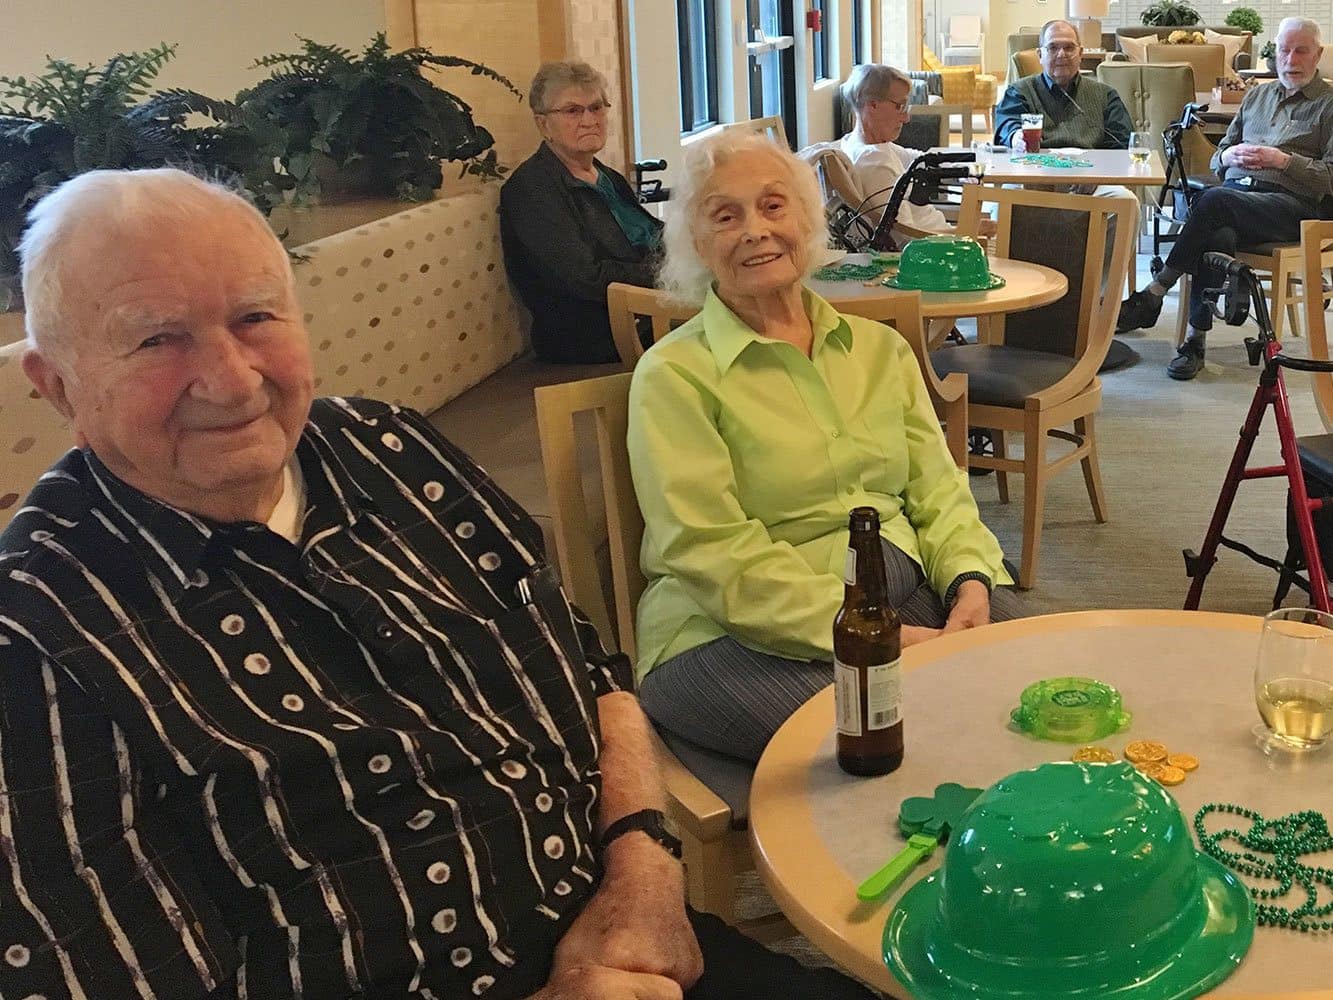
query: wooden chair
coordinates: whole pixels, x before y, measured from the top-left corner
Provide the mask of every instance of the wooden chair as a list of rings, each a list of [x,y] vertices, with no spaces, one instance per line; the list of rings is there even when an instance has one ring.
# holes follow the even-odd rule
[[[965,190],[960,228],[976,230],[984,201],[998,205],[997,255],[1043,264],[1062,271],[1070,279],[1067,296],[1049,305],[991,321],[986,342],[932,352],[932,365],[942,378],[953,372],[968,373],[969,421],[975,427],[993,429],[995,456],[970,456],[971,465],[996,470],[1000,501],[1008,502],[1008,472],[1024,475],[1024,521],[1019,586],[1026,588],[1035,584],[1047,483],[1054,472],[1080,461],[1096,521],[1108,519],[1097,459],[1094,419],[1102,398],[1098,371],[1110,345],[1137,228],[1137,201],[1131,198],[1110,198],[1028,190],[970,186]],[[1006,455],[1005,432],[1023,432],[1024,458],[1012,459]],[[1075,447],[1052,460],[1046,457],[1049,437],[1071,442]],[[1107,242],[1111,243],[1110,266],[1106,267]]]
[[[722,129],[744,128],[767,135],[772,140],[786,146],[788,143],[785,124],[781,116],[774,115],[725,124]]]
[[[1237,250],[1235,258],[1254,268],[1265,283],[1275,339],[1281,340],[1285,329],[1289,328],[1291,337],[1301,337],[1300,315],[1306,300],[1303,272],[1304,258],[1300,243],[1267,243]],[[1190,312],[1188,306],[1194,276],[1185,273],[1177,284],[1179,291],[1179,307],[1177,315],[1176,343],[1178,347],[1186,340]]]
[[[968,424],[968,395],[966,374],[956,372],[940,378],[931,363],[921,314],[920,291],[885,297],[850,301],[840,308],[841,312],[866,318],[891,326],[909,342],[920,366],[936,414],[944,425],[949,450],[957,465],[966,471],[969,460],[967,436]]]
[[[698,312],[697,307],[683,305],[669,300],[661,290],[613,282],[608,286],[607,297],[612,336],[618,352],[627,369],[631,369],[645,351],[639,336],[639,318],[644,317],[651,325],[654,343]]]
[[[1324,275],[1333,269],[1333,221],[1307,220],[1302,225],[1301,253],[1302,257],[1302,283],[1306,288],[1318,287]],[[1321,360],[1331,359],[1327,327],[1326,300],[1321,294],[1304,299],[1304,308],[1308,338],[1308,356]],[[1312,386],[1319,414],[1326,430],[1333,433],[1333,375],[1316,373],[1311,376]]]
[[[626,443],[629,372],[542,387],[535,390],[537,424],[562,581],[572,600],[587,614],[605,641],[635,659],[635,609],[645,583],[638,564],[643,524],[633,490]],[[716,915],[761,941],[775,940],[795,933],[780,913],[740,922],[735,922],[735,886],[737,874],[753,868],[745,825],[734,821],[732,807],[655,738],[669,802],[669,812],[682,842],[689,902],[696,908]],[[594,422],[603,518],[594,517],[585,489],[585,472],[580,465],[575,420],[579,414],[590,414]],[[609,579],[604,578],[597,552],[604,537],[609,555]],[[731,761],[731,768],[749,772],[748,768]]]

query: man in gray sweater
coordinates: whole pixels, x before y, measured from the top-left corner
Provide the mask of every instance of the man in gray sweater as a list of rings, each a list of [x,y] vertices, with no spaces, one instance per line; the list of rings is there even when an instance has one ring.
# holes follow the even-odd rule
[[[1083,149],[1123,149],[1127,147],[1131,130],[1131,119],[1123,102],[1114,89],[1092,78],[1080,76],[1082,50],[1076,29],[1066,20],[1051,20],[1044,25],[1040,35],[1039,56],[1043,72],[1010,83],[997,109],[996,143],[1014,147],[1022,139],[1021,116],[1027,113],[1041,113],[1044,119],[1042,145],[1049,148],[1076,147]]]
[[[1212,307],[1202,297],[1203,290],[1221,283],[1211,269],[1202,266],[1203,253],[1213,250],[1233,254],[1240,248],[1263,243],[1289,243],[1299,240],[1301,220],[1328,216],[1333,190],[1333,88],[1318,75],[1321,45],[1319,24],[1305,18],[1287,18],[1281,22],[1276,39],[1278,81],[1250,87],[1210,164],[1223,184],[1205,191],[1195,201],[1160,274],[1145,290],[1133,294],[1121,304],[1118,326],[1120,332],[1154,326],[1160,314],[1163,296],[1184,272],[1192,275],[1188,337],[1167,367],[1170,378],[1190,380],[1203,368],[1206,331],[1212,326]]]

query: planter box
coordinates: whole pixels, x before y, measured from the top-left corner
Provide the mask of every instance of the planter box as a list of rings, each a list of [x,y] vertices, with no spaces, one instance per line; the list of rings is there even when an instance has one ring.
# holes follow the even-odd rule
[[[1228,90],[1217,87],[1212,88],[1212,97],[1214,102],[1226,105],[1237,105],[1242,103],[1246,92],[1243,90]]]

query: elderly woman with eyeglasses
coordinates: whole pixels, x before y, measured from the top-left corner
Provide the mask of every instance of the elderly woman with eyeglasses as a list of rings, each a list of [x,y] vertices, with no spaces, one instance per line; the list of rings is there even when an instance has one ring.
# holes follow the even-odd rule
[[[532,342],[539,359],[559,363],[597,363],[617,361],[606,304],[606,288],[614,281],[650,287],[654,282],[662,224],[643,209],[626,179],[595,157],[606,146],[608,102],[604,75],[582,61],[544,63],[530,85],[528,100],[543,141],[537,151],[514,171],[501,190],[501,229],[507,270],[533,317]]]
[[[693,146],[668,220],[662,283],[675,297],[701,304],[701,312],[650,348],[635,367],[630,391],[628,445],[634,487],[646,523],[640,562],[648,581],[636,613],[640,698],[648,714],[668,732],[707,749],[753,763],[790,712],[832,681],[832,623],[841,602],[850,510],[866,504],[880,511],[887,578],[908,644],[1012,615],[1013,598],[992,585],[1009,583],[998,542],[981,521],[964,472],[954,466],[912,348],[898,333],[878,323],[840,313],[803,285],[827,239],[819,188],[813,172],[791,152],[763,137],[731,131]]]

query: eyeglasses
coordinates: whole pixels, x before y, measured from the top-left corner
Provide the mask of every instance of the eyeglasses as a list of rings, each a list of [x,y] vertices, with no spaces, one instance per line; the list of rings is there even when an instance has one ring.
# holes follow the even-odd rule
[[[1059,43],[1052,43],[1044,46],[1045,50],[1052,55],[1071,55],[1077,51],[1079,47],[1077,44]]]
[[[897,109],[899,113],[907,113],[909,105],[908,101],[899,102],[887,97],[875,103],[883,103],[888,104]]]
[[[610,106],[609,102],[599,101],[589,105],[574,104],[548,110],[542,113],[548,115],[562,115],[566,120],[575,121],[581,119],[586,112],[590,112],[595,117],[600,117],[606,114]]]

